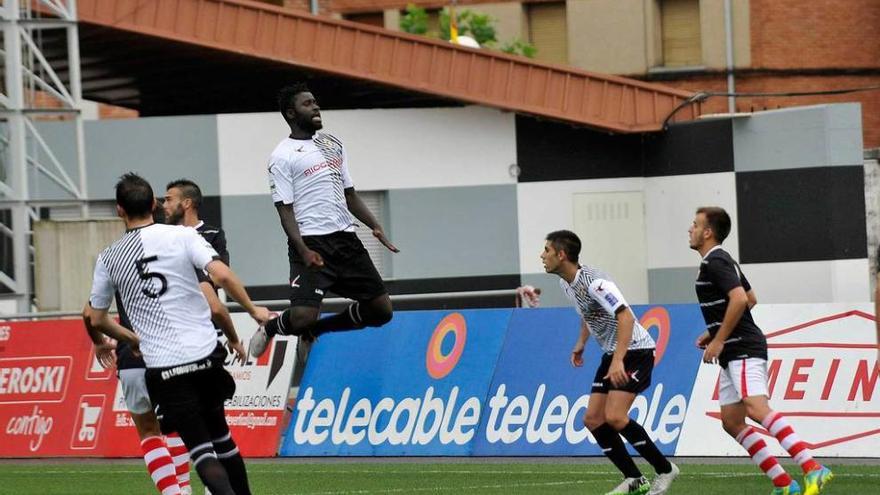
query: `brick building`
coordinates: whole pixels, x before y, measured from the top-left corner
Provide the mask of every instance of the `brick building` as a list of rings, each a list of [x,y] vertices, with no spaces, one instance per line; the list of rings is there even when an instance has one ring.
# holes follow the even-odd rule
[[[569,0],[509,1],[459,0],[458,5],[496,17],[500,42],[517,38],[532,42],[538,49],[537,58],[599,72],[623,75],[694,91],[727,91],[727,42],[725,16],[731,17],[734,85],[737,92],[806,92],[880,85],[880,44],[877,40],[877,27],[880,23],[880,2],[873,0],[730,0],[731,12],[725,12],[725,0]],[[880,148],[880,90],[832,96],[738,98],[736,105],[737,112],[828,102],[860,102],[862,106],[865,148]],[[409,3],[421,4],[432,16],[449,2],[430,0],[317,0],[321,13],[398,30],[400,11]],[[264,0],[272,4],[308,10],[310,0]],[[715,97],[708,108],[727,112],[727,100]]]

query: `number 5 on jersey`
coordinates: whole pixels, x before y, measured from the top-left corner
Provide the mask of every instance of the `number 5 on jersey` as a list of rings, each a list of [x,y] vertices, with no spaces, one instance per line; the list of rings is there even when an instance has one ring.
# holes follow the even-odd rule
[[[142,293],[146,296],[152,298],[157,298],[162,295],[167,291],[168,284],[165,276],[159,273],[152,273],[147,270],[147,264],[158,259],[158,255],[152,255],[154,256],[144,257],[136,260],[135,263],[139,276],[142,280],[158,279],[161,284],[161,288],[156,292],[155,289],[147,287],[142,288]]]

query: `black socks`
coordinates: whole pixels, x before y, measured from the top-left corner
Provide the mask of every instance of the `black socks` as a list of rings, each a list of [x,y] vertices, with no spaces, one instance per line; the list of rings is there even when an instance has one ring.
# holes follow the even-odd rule
[[[591,432],[604,453],[623,474],[625,478],[640,478],[642,474],[627,451],[619,433],[612,428],[609,424],[604,423]]]
[[[662,454],[641,425],[631,419],[628,424],[619,432],[639,453],[646,461],[652,465],[658,474],[663,474],[671,472],[672,466],[666,457]]]

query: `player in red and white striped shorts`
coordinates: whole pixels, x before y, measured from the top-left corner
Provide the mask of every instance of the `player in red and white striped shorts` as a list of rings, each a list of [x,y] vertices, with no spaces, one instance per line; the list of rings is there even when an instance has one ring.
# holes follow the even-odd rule
[[[750,310],[757,302],[754,292],[739,266],[720,245],[731,231],[731,219],[721,207],[704,207],[698,209],[689,233],[689,247],[699,252],[702,258],[695,287],[707,330],[695,341],[698,347],[704,349],[703,362],[720,364],[719,398],[723,428],[745,448],[753,460],[772,481],[774,486],[773,495],[818,495],[825,484],[833,478],[832,472],[815,461],[806,443],[800,439],[786,419],[769,407],[767,360],[767,343],[763,333],[753,320]],[[791,478],[770,453],[760,431],[744,422],[747,417],[762,425],[770,436],[774,436],[804,471],[804,490]]]

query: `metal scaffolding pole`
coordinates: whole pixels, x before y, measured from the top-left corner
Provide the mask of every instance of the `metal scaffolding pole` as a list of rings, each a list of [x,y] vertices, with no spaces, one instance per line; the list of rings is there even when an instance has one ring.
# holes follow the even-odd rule
[[[0,284],[11,292],[0,296],[15,298],[18,312],[30,312],[33,293],[31,278],[31,222],[37,216],[32,203],[31,190],[31,177],[44,177],[58,185],[80,204],[82,217],[88,217],[86,188],[87,182],[85,163],[78,32],[75,0],[2,0],[0,11],[3,35],[4,87],[0,93],[0,121],[5,129],[2,173],[0,177],[0,212],[5,210],[8,214],[0,216],[0,242],[11,247],[11,256],[4,250],[4,259],[0,266]],[[75,163],[63,163],[56,158],[63,155],[52,150],[52,144],[40,135],[38,116],[62,115],[64,120],[71,123],[75,147]],[[43,52],[42,41],[50,34],[57,34],[63,29],[62,43],[66,48],[66,72],[59,75]],[[78,176],[75,182],[70,176],[74,173]]]

